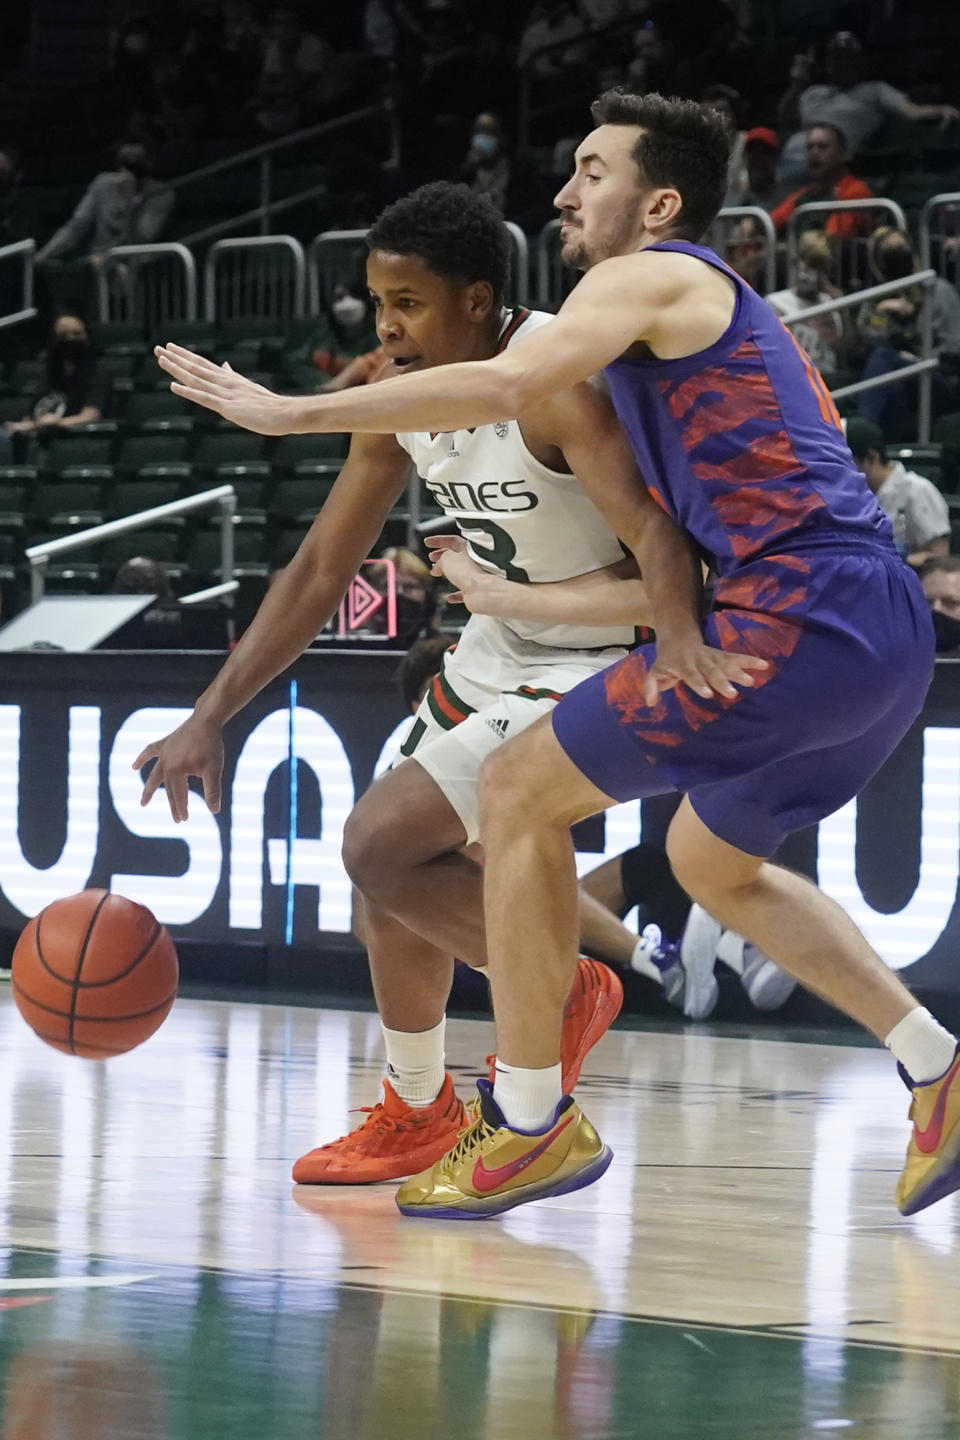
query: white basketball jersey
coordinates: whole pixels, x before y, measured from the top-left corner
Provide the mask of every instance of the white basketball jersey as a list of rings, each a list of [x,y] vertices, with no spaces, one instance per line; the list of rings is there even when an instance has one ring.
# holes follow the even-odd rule
[[[534,583],[565,580],[618,562],[625,555],[621,544],[572,473],[553,471],[538,461],[526,447],[518,421],[512,420],[449,433],[398,433],[397,440],[410,455],[429,492],[460,530],[474,559],[486,568],[499,570],[509,580]],[[596,627],[566,626],[504,621],[519,638],[555,647],[582,649],[634,644],[634,629],[624,626]],[[509,315],[501,332],[500,351],[518,338],[554,320],[552,315],[519,308]]]

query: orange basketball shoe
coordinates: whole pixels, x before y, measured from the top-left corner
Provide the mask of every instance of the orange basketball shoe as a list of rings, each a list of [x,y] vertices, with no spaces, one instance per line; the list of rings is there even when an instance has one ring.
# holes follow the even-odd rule
[[[604,1034],[619,1014],[623,1000],[623,988],[619,977],[606,965],[582,956],[578,963],[574,982],[565,1004],[561,1044],[562,1094],[571,1094],[577,1082],[586,1055]],[[495,1082],[496,1054],[486,1056],[490,1084]],[[476,1099],[468,1104],[471,1119],[475,1119]]]
[[[355,1185],[400,1179],[429,1168],[453,1146],[466,1121],[463,1105],[454,1092],[451,1076],[446,1074],[441,1092],[430,1106],[415,1108],[407,1105],[396,1093],[388,1080],[383,1081],[384,1099],[373,1107],[361,1107],[367,1118],[359,1127],[345,1136],[311,1151],[295,1162],[291,1176],[296,1183]]]

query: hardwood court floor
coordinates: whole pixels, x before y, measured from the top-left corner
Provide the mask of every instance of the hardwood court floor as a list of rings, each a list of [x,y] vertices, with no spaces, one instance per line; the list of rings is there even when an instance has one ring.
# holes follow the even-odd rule
[[[906,1096],[886,1055],[874,1049],[737,1038],[703,1030],[610,1033],[592,1055],[578,1095],[617,1157],[607,1176],[588,1190],[476,1225],[401,1218],[389,1187],[295,1189],[288,1178],[291,1159],[357,1121],[347,1111],[375,1099],[382,1065],[373,1014],[180,1000],[162,1031],[141,1050],[103,1065],[63,1057],[31,1037],[6,992],[0,998],[0,1357],[4,1440],[609,1440],[793,1440],[836,1430],[872,1440],[954,1440],[960,1432],[960,1254],[954,1200],[902,1221],[891,1200],[906,1138]],[[477,1020],[448,1023],[449,1051],[463,1095],[492,1041],[492,1027]]]

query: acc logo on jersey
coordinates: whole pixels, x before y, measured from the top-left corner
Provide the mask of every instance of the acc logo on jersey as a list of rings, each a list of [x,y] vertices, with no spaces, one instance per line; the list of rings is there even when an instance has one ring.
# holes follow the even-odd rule
[[[494,429],[495,433],[498,438],[504,438],[507,436],[509,427],[509,422],[505,421],[496,421],[494,424]]]

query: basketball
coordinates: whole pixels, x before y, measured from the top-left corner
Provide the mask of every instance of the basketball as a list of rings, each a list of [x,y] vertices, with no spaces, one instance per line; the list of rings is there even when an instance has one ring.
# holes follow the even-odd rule
[[[101,1059],[128,1052],[154,1034],[169,1013],[177,992],[179,973],[176,951],[166,929],[145,906],[105,890],[91,889],[54,901],[29,922],[19,939],[12,958],[12,987],[17,1008],[37,1036],[56,1049],[86,1058]]]

